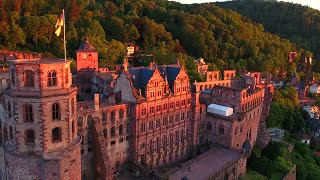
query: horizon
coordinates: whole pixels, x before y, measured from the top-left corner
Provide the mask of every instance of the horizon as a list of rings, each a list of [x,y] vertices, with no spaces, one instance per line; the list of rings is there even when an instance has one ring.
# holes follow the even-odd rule
[[[319,0],[306,0],[279,0],[285,2],[289,2],[306,6],[310,7],[317,10],[320,10],[320,5]],[[215,2],[219,2],[230,1],[232,0],[171,0],[169,1],[174,1],[179,2],[183,4],[187,4],[200,3]]]

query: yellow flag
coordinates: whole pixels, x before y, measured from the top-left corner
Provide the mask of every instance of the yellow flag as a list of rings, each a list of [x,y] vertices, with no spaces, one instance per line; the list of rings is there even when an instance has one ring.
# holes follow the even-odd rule
[[[63,12],[62,12],[59,18],[56,23],[55,28],[56,28],[55,33],[58,37],[60,35],[62,26],[64,26],[63,16]]]

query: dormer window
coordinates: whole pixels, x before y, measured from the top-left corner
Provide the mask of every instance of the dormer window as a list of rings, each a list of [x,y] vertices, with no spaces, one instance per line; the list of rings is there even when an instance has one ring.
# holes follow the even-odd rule
[[[34,87],[34,72],[31,70],[26,70],[24,73],[24,83],[25,87]]]
[[[58,85],[57,84],[56,73],[55,71],[49,71],[48,74],[48,85],[49,87],[54,86]]]

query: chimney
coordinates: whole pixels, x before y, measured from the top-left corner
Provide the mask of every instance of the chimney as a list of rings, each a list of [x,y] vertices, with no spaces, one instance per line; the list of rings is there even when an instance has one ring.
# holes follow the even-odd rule
[[[97,110],[99,109],[99,102],[100,104],[99,99],[99,94],[94,94],[94,109]]]

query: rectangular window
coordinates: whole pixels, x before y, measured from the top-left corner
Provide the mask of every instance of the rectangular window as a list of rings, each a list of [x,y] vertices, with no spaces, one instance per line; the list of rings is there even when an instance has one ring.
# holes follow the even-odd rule
[[[149,124],[149,130],[152,130],[153,128],[153,121],[150,121]]]
[[[176,114],[175,121],[176,122],[180,120],[180,114]]]
[[[168,104],[166,103],[164,104],[163,105],[163,110],[167,110],[168,106]]]
[[[172,114],[169,118],[169,124],[172,124],[174,119],[174,116]]]
[[[167,124],[167,118],[165,116],[163,119],[163,126],[166,126]]]
[[[184,120],[185,116],[185,114],[183,113],[181,113],[181,120]]]
[[[182,106],[185,106],[185,100],[182,100]]]
[[[142,123],[141,126],[141,132],[145,132],[146,131],[146,127],[145,123]]]
[[[149,112],[151,114],[155,113],[154,112],[154,107],[150,107]]]
[[[180,101],[176,101],[176,108],[179,108],[180,104]]]
[[[146,108],[142,108],[142,112],[141,113],[143,116],[146,115]]]
[[[156,128],[159,128],[160,126],[160,119],[157,119],[156,122]]]

